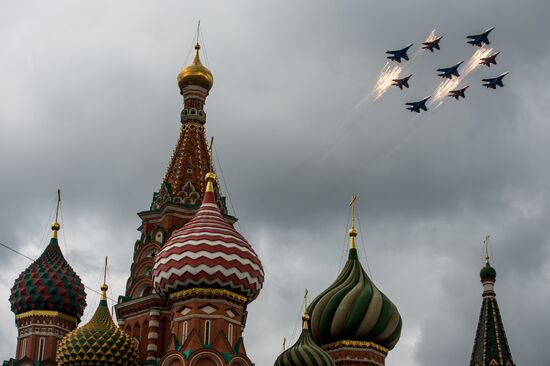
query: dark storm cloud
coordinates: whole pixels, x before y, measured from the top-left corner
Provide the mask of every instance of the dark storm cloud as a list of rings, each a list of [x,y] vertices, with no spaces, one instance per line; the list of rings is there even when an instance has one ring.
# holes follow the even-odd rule
[[[1,182],[0,239],[35,257],[44,245],[56,187],[62,187],[66,256],[90,287],[97,287],[103,254],[110,254],[113,297],[123,293],[139,221],[135,213],[146,208],[163,175],[178,134],[181,100],[174,79],[187,58],[197,18],[203,20],[207,60],[216,80],[207,104],[207,134],[214,135],[227,186],[245,236],[257,247],[266,269],[266,285],[260,297],[250,307],[245,337],[248,351],[258,365],[271,365],[280,349],[282,338],[294,335],[304,286],[314,295],[330,284],[344,259],[349,196],[359,193],[362,233],[362,258],[376,284],[396,303],[404,319],[403,338],[388,359],[388,365],[461,365],[468,362],[481,300],[478,273],[482,263],[480,242],[486,233],[492,233],[494,261],[499,275],[496,288],[514,358],[518,364],[548,364],[544,351],[550,325],[544,305],[549,300],[550,260],[548,231],[550,175],[547,168],[550,145],[548,74],[550,43],[546,30],[550,9],[546,1],[420,2],[294,2],[229,4],[164,2],[163,6],[129,3],[1,4],[0,15],[0,60]],[[439,82],[433,71],[470,56],[473,51],[463,37],[495,25],[491,45],[501,52],[496,67],[481,68],[467,81],[472,84],[465,101],[450,101],[418,118],[404,111],[402,103],[430,94]],[[361,101],[368,96],[385,61],[383,52],[413,42],[418,45],[434,27],[444,36],[440,53],[420,54],[410,65],[413,87],[403,93],[392,89],[375,104]],[[15,329],[7,301],[0,301],[3,313],[0,358],[12,357],[15,347]],[[16,275],[29,263],[7,252],[0,259],[3,269],[0,286],[5,299]],[[510,70],[504,90],[482,90],[479,79]],[[97,296],[89,293],[87,316],[97,304]]]

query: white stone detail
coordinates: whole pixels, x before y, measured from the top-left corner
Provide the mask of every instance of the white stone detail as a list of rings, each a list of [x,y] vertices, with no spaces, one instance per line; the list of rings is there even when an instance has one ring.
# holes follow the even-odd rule
[[[180,312],[183,315],[187,315],[191,310],[190,308],[186,307]]]
[[[231,318],[233,318],[237,315],[230,309],[227,309],[229,310],[226,310],[226,314]]]
[[[208,305],[201,308],[199,309],[205,313],[210,315],[210,314],[214,313],[217,309],[209,305]]]
[[[148,339],[152,339],[156,340],[159,339],[159,334],[156,332],[149,332],[148,335]]]

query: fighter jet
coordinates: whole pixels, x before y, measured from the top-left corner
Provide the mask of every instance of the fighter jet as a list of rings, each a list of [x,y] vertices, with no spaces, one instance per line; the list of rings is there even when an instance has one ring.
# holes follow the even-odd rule
[[[386,57],[389,59],[395,61],[399,63],[400,63],[402,58],[408,61],[410,59],[409,58],[407,54],[408,49],[414,44],[411,43],[404,48],[399,50],[390,51],[386,51],[386,54],[390,54],[391,55]]]
[[[412,112],[420,113],[421,109],[425,111],[429,110],[426,106],[426,104],[427,100],[431,98],[431,96],[429,96],[417,102],[409,102],[405,104],[407,105],[406,109],[411,111]]]
[[[484,82],[483,86],[488,87],[486,88],[496,89],[497,86],[503,87],[504,85],[502,81],[502,79],[510,72],[506,72],[497,77],[493,78],[482,79],[483,83]]]
[[[430,52],[434,52],[434,48],[438,50],[440,50],[439,41],[444,37],[442,36],[439,37],[433,40],[424,42],[422,44],[422,49],[426,49],[430,51]]]
[[[491,64],[497,64],[496,59],[496,57],[501,53],[499,52],[496,53],[487,57],[480,58],[480,60],[479,64],[482,64],[488,66],[489,68]]]
[[[484,32],[480,34],[467,36],[468,39],[472,39],[471,40],[466,42],[474,46],[482,47],[483,43],[488,44],[490,44],[488,37],[489,33],[495,28],[493,27],[488,29]]]
[[[464,62],[462,61],[451,67],[437,69],[438,72],[442,72],[441,73],[437,75],[440,76],[444,78],[452,79],[453,77],[454,76],[459,77],[460,75],[458,72],[458,67]]]
[[[393,79],[392,81],[392,85],[397,86],[401,91],[403,88],[404,87],[409,88],[408,80],[409,80],[412,75],[413,74],[409,74],[409,75],[403,78],[399,79]]]
[[[469,89],[469,85],[461,89],[453,90],[449,91],[448,97],[454,97],[457,101],[460,97],[465,98],[465,91],[468,87]]]

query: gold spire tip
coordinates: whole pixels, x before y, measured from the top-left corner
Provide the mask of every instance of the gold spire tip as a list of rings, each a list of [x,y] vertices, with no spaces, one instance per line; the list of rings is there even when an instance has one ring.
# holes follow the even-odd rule
[[[304,313],[302,317],[303,323],[303,329],[308,329],[308,324],[310,317],[308,313],[308,298],[307,300],[308,294],[308,290],[306,287],[304,295]]]
[[[105,263],[103,277],[103,283],[100,287],[101,292],[102,290],[102,295],[101,300],[105,300],[107,299],[107,295],[106,293],[108,289],[108,285],[106,283],[106,279],[108,262],[108,258],[106,255],[105,259]]]
[[[59,212],[60,208],[60,204],[61,200],[60,195],[60,189],[58,189],[57,192],[57,197],[56,210],[55,219],[51,226],[52,232],[52,238],[58,239],[57,238],[57,234],[61,227],[60,223],[58,221]]]
[[[356,247],[356,242],[357,232],[355,228],[355,212],[357,197],[355,194],[352,194],[352,199],[349,205],[351,208],[351,227],[348,232],[349,238],[350,236],[349,247],[351,249],[355,249]]]
[[[486,236],[483,242],[484,243],[484,247],[485,257],[486,264],[488,264],[490,263],[489,248],[489,243],[490,235],[486,235]]]

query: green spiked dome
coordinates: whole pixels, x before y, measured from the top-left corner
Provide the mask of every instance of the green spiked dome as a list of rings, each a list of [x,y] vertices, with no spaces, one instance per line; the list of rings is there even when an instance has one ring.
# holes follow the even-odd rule
[[[125,366],[135,366],[139,365],[139,361],[136,346],[130,335],[119,329],[114,323],[108,309],[106,293],[108,288],[105,284],[101,286],[102,294],[102,298],[97,309],[92,318],[87,324],[69,333],[60,341],[57,351],[57,360],[58,366],[80,366],[99,365],[106,366],[110,365]]]
[[[373,283],[365,272],[359,261],[355,243],[356,232],[353,226],[349,233],[350,237],[350,247],[348,259],[343,269],[333,284],[314,299],[309,308],[311,331],[312,336],[316,343],[327,349],[336,343],[358,344],[362,347],[374,348],[385,353],[394,348],[400,337],[402,324],[402,320],[396,307]]]
[[[81,280],[65,259],[58,244],[57,235],[60,226],[56,221],[52,226],[53,234],[50,242],[40,257],[22,272],[16,280],[11,290],[10,301],[12,311],[17,315],[35,310],[48,311],[56,311],[75,318],[79,321],[86,305],[86,294]]]
[[[303,318],[303,329],[299,338],[295,344],[280,355],[275,362],[274,366],[335,366],[334,362],[330,356],[323,349],[316,345],[311,336],[308,327],[308,322],[309,318],[306,313]]]

